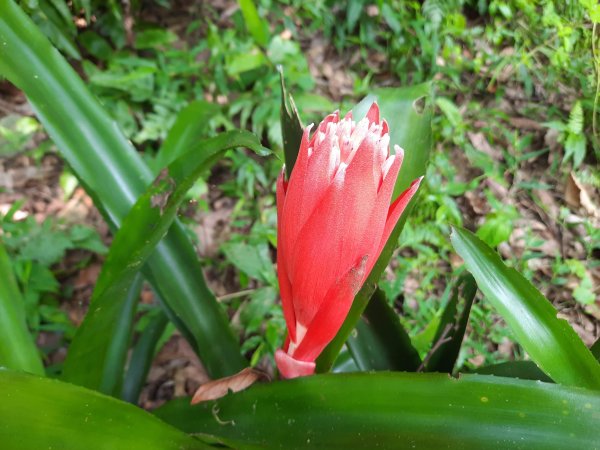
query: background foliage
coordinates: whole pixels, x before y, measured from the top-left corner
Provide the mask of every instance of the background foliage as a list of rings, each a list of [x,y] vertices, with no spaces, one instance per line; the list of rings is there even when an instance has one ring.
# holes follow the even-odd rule
[[[392,1],[274,1],[206,2],[191,6],[179,1],[115,2],[30,0],[19,3],[70,61],[155,173],[181,151],[168,145],[171,127],[211,105],[194,130],[179,129],[205,138],[237,127],[253,131],[282,159],[282,139],[279,122],[281,98],[276,65],[284,66],[287,88],[292,93],[305,125],[336,108],[346,111],[373,88],[413,84],[434,79],[436,91],[433,139],[436,144],[418,204],[400,237],[401,250],[396,252],[380,286],[397,311],[421,357],[426,356],[452,292],[452,281],[461,271],[449,240],[450,224],[465,225],[535,283],[573,325],[589,346],[600,335],[598,302],[600,153],[596,125],[599,57],[596,52],[598,9],[593,1]],[[85,270],[98,265],[110,237],[88,211],[83,219],[55,212],[65,208],[34,192],[45,167],[52,167],[53,199],[66,206],[78,195],[77,182],[69,167],[52,158],[56,150],[18,93],[5,82],[1,84],[0,151],[6,175],[0,195],[2,237],[26,304],[27,325],[36,335],[51,373],[61,373],[64,353],[90,297],[89,287],[96,279],[87,280],[88,293],[77,292],[77,280]],[[284,322],[279,309],[276,278],[272,265],[275,236],[274,182],[281,159],[233,151],[191,189],[181,218],[200,251],[208,280],[231,320],[250,364],[266,367],[284,335]],[[528,358],[501,319],[478,296],[472,308],[467,337],[459,355],[458,368],[473,369],[485,364]],[[136,311],[138,332],[159,322],[160,315],[148,287],[148,301],[140,303]],[[163,325],[154,332],[160,348],[174,331]],[[14,183],[30,166],[30,188]]]

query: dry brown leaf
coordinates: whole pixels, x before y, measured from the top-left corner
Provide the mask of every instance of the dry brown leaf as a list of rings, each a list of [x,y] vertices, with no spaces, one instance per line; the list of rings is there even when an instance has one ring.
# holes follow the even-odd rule
[[[467,360],[476,368],[480,367],[484,364],[485,360],[485,356],[481,355],[477,355]]]
[[[530,130],[543,130],[544,128],[538,121],[524,117],[509,117],[509,121],[512,126],[519,129]]]
[[[477,190],[478,191],[469,191],[465,192],[465,196],[471,207],[476,214],[480,215],[484,215],[488,213],[490,209],[490,207],[485,197],[481,191]]]
[[[533,192],[539,199],[544,208],[548,213],[551,218],[555,221],[558,217],[560,212],[560,208],[558,204],[557,204],[551,191],[543,189],[534,189]]]
[[[565,188],[565,199],[570,206],[577,208],[581,207],[592,217],[600,218],[600,208],[592,200],[590,194],[582,183],[578,180],[573,172],[570,172]]]
[[[229,391],[236,392],[243,390],[247,388],[262,378],[267,378],[266,374],[253,368],[246,368],[234,375],[205,383],[196,391],[191,401],[192,405],[202,402],[217,399],[226,395]]]
[[[472,133],[474,132],[468,132],[467,135],[474,148],[488,155],[497,161],[502,160],[503,156],[499,150],[492,147],[482,132]]]

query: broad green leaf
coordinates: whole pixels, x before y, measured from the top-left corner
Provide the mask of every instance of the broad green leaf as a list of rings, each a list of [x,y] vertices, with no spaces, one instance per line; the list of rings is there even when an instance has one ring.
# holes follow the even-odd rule
[[[39,119],[112,228],[116,230],[137,199],[152,181],[152,174],[141,158],[75,72],[12,0],[0,1],[0,74],[25,92]],[[196,253],[183,227],[176,221],[149,259],[142,271],[153,286],[164,306],[180,330],[190,341],[211,376],[218,377],[238,372],[245,366],[237,340],[233,336],[219,305],[206,285]]]
[[[477,287],[472,276],[461,277],[456,283],[450,299],[444,310],[435,336],[433,340],[433,346],[425,366],[426,371],[435,371],[452,373],[455,364],[459,354],[460,349],[466,329],[472,304],[477,291]],[[463,300],[462,308],[459,313],[459,300]]]
[[[282,102],[280,115],[286,171],[287,179],[291,176],[292,170],[295,164],[299,150],[303,132],[303,126],[297,109],[292,96],[286,89],[282,67],[278,65],[278,69],[280,76],[281,92]]]
[[[571,158],[573,159],[573,164],[575,168],[579,167],[585,158],[587,141],[584,134],[569,134],[565,142],[565,151],[564,162]]]
[[[403,88],[383,88],[375,90],[355,107],[353,113],[357,120],[364,116],[373,101],[378,101],[382,117],[388,121],[390,132],[390,146],[398,145],[406,151],[401,170],[396,184],[394,198],[410,186],[411,182],[424,175],[429,158],[432,142],[431,132],[432,102],[431,83],[425,83],[416,86]],[[376,285],[391,257],[393,251],[397,246],[398,238],[415,202],[415,197],[409,204],[398,222],[380,256],[359,293],[357,294],[347,318],[335,338],[326,348],[317,360],[317,371],[322,372],[329,370],[337,355],[358,321],[374,291]]]
[[[110,59],[113,53],[113,49],[106,39],[94,31],[89,29],[78,35],[78,43],[83,46],[88,53],[96,58],[104,61]]]
[[[456,251],[463,259],[467,268],[471,272],[484,296],[494,307],[511,329],[516,339],[537,365],[557,383],[594,389],[600,389],[600,365],[566,321],[557,317],[557,312],[549,301],[527,280],[515,270],[506,266],[497,253],[469,231],[459,228],[454,228],[451,237],[452,243]]]
[[[444,97],[436,98],[436,104],[446,116],[453,127],[458,127],[462,122],[462,115],[460,111],[456,105],[450,100]]]
[[[232,262],[236,267],[249,276],[269,285],[274,285],[278,282],[273,265],[268,244],[264,242],[257,245],[251,245],[244,242],[231,242],[223,244],[222,249],[228,260]]]
[[[123,371],[127,357],[132,332],[132,328],[143,280],[139,272],[135,272],[128,279],[128,284],[121,285],[118,290],[105,290],[101,292],[96,284],[88,312],[82,324],[78,329],[69,349],[64,365],[62,376],[64,380],[102,392],[106,394],[115,396],[120,392],[123,380]],[[111,296],[106,301],[98,300],[105,293]]]
[[[171,31],[159,28],[152,28],[136,33],[134,47],[137,49],[145,49],[166,46],[178,40],[177,35]]]
[[[265,21],[260,17],[253,1],[254,0],[239,0],[239,3],[246,26],[249,32],[257,44],[263,47],[267,46],[269,39],[269,30]]]
[[[245,73],[268,65],[269,62],[264,53],[256,46],[249,50],[250,51],[236,53],[227,55],[226,72],[232,77],[238,77]]]
[[[207,168],[228,149],[246,147],[260,151],[262,147],[257,137],[247,131],[230,131],[199,143],[164,169],[144,194],[140,197],[124,220],[114,239],[95,287],[89,310],[70,347],[64,369],[64,379],[91,388],[114,395],[119,388],[125,362],[125,353],[116,355],[113,349],[113,334],[118,332],[119,316],[127,299],[127,293],[135,277],[175,219],[178,207],[184,199],[187,191]],[[205,316],[206,327],[210,332],[213,323],[219,323],[227,318]],[[217,314],[224,315],[220,309]]]
[[[353,31],[359,18],[361,17],[366,1],[364,0],[349,0],[348,3],[346,15],[346,23],[349,32]]]
[[[44,375],[44,370],[40,355],[36,347],[33,339],[27,327],[25,313],[25,303],[17,284],[10,259],[4,247],[0,241],[0,367],[26,371],[40,375]]]
[[[331,370],[332,373],[336,373],[357,372],[361,371],[357,365],[346,345],[340,352]]]
[[[188,432],[200,434],[238,449],[273,449],[277,448],[312,449],[355,449],[398,448],[479,450],[484,449],[538,449],[542,450],[589,449],[597,447],[600,418],[600,392],[533,381],[478,375],[463,375],[459,380],[443,374],[385,373],[368,373],[320,375],[255,386],[245,391],[229,395],[217,401],[190,407],[187,398],[171,403],[155,412],[158,416]]]
[[[441,316],[443,311],[437,311],[433,316],[424,328],[417,333],[411,336],[411,340],[412,344],[415,348],[420,354],[425,354],[430,350],[441,321]]]
[[[533,361],[511,361],[482,367],[481,367],[471,372],[479,374],[523,379],[528,380],[538,380],[552,383],[552,379],[547,376]]]
[[[39,0],[38,9],[33,11],[33,18],[37,24],[44,33],[55,45],[69,56],[77,60],[81,59],[78,49],[73,40],[76,30],[75,26],[67,6],[59,0],[57,1]]]
[[[84,388],[58,381],[6,370],[0,370],[0,441],[3,449],[35,450],[44,449],[79,450],[111,449],[146,450],[160,450],[207,449],[211,448],[200,441],[159,420],[154,416],[132,405]]]
[[[356,327],[355,331],[351,334],[346,343],[355,362],[361,371],[377,370],[416,371],[422,362],[418,353],[412,345],[409,336],[401,324],[398,315],[388,304],[384,293],[378,288],[373,295]]]
[[[188,105],[180,111],[164,142],[158,152],[155,160],[156,174],[162,169],[184,154],[187,150],[196,145],[199,140],[204,136],[208,127],[209,120],[219,112],[220,108],[215,104],[202,100],[196,100]]]
[[[158,310],[153,316],[140,335],[133,349],[124,380],[121,396],[124,400],[134,404],[138,402],[139,396],[151,366],[157,347],[158,342],[163,334],[168,323],[168,318],[162,311]]]

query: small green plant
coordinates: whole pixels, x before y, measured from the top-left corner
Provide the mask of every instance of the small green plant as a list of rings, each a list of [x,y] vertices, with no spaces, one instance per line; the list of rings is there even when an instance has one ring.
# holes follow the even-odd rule
[[[14,220],[14,214],[23,203],[18,201],[5,215],[0,215],[0,236],[11,260],[13,270],[22,293],[25,306],[27,324],[34,335],[46,331],[62,334],[62,339],[52,348],[45,349],[45,351],[52,351],[67,343],[73,337],[75,328],[65,311],[60,308],[60,299],[70,294],[62,291],[58,279],[61,275],[56,265],[63,260],[67,251],[81,249],[97,254],[105,254],[107,250],[94,229],[82,225],[66,226],[49,218],[39,225],[31,215],[23,220]],[[79,262],[78,268],[84,268],[91,258],[91,254]]]
[[[564,146],[565,151],[563,159],[563,163],[567,163],[571,159],[574,167],[578,168],[584,160],[586,155],[587,139],[584,132],[584,118],[581,100],[574,103],[569,115],[568,122],[565,123],[557,121],[550,122],[545,125],[560,132],[559,140]]]

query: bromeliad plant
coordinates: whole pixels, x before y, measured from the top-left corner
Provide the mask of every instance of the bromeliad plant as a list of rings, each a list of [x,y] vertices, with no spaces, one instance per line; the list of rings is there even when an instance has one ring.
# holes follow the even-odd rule
[[[234,374],[247,366],[225,316],[206,285],[193,248],[176,218],[177,208],[196,178],[228,148],[244,147],[263,152],[258,138],[244,131],[232,131],[207,140],[190,139],[181,122],[168,141],[180,144],[161,149],[160,160],[165,166],[156,179],[71,68],[12,0],[0,0],[0,73],[24,91],[42,123],[115,232],[115,237],[94,292],[89,311],[70,348],[61,381],[48,379],[25,323],[22,300],[6,254],[0,249],[0,366],[0,440],[3,448],[71,448],[192,449],[226,445],[232,448],[544,448],[596,448],[600,421],[600,370],[598,345],[589,350],[543,296],[517,272],[506,267],[495,252],[466,230],[454,229],[451,239],[471,275],[460,276],[446,305],[429,353],[423,357],[415,350],[398,317],[376,285],[398,241],[400,231],[417,198],[415,181],[423,175],[431,144],[431,86],[378,89],[342,120],[335,114],[325,119],[312,136],[302,125],[289,94],[283,93],[282,122],[287,170],[278,181],[279,238],[278,265],[281,293],[289,334],[287,343],[275,356],[283,377],[320,374],[261,384],[212,402],[191,406],[188,399],[177,399],[150,414],[118,398],[136,401],[161,327],[170,319],[191,344],[214,379]],[[485,368],[487,375],[467,374],[454,379],[446,374],[453,372],[477,286],[505,320],[532,361]],[[159,296],[163,313],[133,349],[127,366],[136,303],[142,278],[149,281]],[[240,1],[247,17],[258,17],[251,1]],[[402,155],[397,146],[407,149],[399,176]],[[389,122],[380,121],[378,106]]]

